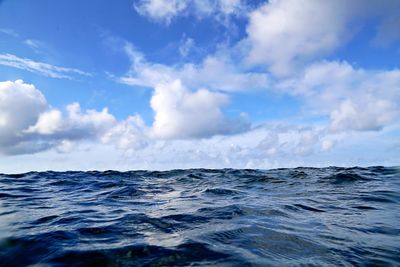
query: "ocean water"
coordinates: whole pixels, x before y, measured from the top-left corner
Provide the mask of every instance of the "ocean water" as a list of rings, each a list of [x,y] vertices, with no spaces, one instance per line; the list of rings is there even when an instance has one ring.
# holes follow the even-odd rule
[[[0,174],[0,266],[249,266],[400,266],[400,167],[341,168],[330,167],[263,170],[239,170],[231,169],[215,170],[199,169],[158,172],[144,171],[118,172],[114,171],[96,172],[35,172],[13,175]]]

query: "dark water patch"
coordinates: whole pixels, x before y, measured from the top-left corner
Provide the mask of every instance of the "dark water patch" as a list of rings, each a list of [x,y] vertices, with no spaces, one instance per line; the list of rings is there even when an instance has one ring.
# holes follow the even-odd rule
[[[315,212],[326,212],[323,210],[319,209],[309,206],[301,204],[295,204],[295,206],[304,210]]]
[[[327,255],[330,250],[322,245],[311,242],[296,235],[272,230],[264,228],[252,226],[253,227],[240,228],[227,231],[218,232],[208,237],[217,243],[221,243],[227,246],[233,246],[244,250],[260,258],[260,261],[268,265],[278,265],[293,261],[301,262],[306,258],[321,258]]]
[[[358,174],[353,171],[342,171],[338,173],[336,173],[334,174],[326,177],[325,179],[330,181],[333,184],[337,184],[350,183],[360,181],[366,181],[370,180],[366,177]]]
[[[0,199],[6,199],[21,198],[25,198],[29,196],[29,195],[16,194],[4,193],[0,193]]]
[[[0,174],[0,266],[231,266],[398,266],[400,262],[400,167],[301,168],[268,170],[204,169],[161,171],[144,171],[36,172],[12,175]]]
[[[227,189],[223,188],[209,188],[204,191],[205,194],[219,196],[224,196],[235,195],[240,194],[240,192],[236,190]]]
[[[88,227],[78,228],[77,230],[81,236],[97,236],[102,235],[100,236],[117,234],[117,230],[119,230],[111,226],[106,226],[108,227]]]
[[[82,220],[83,216],[75,216],[76,215],[67,217],[64,216],[62,217],[57,220],[53,221],[52,224],[57,226],[60,225],[60,226],[64,225],[68,225],[73,224]]]
[[[356,209],[365,210],[374,210],[378,209],[372,206],[360,205],[356,206],[352,206],[352,208]]]
[[[182,223],[186,224],[189,226],[191,225],[189,224],[203,223],[207,222],[209,220],[207,217],[194,215],[190,214],[173,214],[175,215],[171,215],[163,217],[164,219]]]
[[[361,195],[360,198],[362,202],[376,202],[391,203],[395,203],[399,201],[399,199],[394,199],[390,197],[386,197],[377,195]]]
[[[236,217],[240,217],[240,216],[244,215],[244,211],[237,205],[231,205],[227,206],[211,208],[207,208],[209,207],[199,209],[197,212],[200,214],[205,216],[209,218],[222,219],[226,220],[228,219],[232,219]]]
[[[113,199],[122,199],[135,198],[145,194],[145,192],[136,188],[132,186],[122,186],[124,187],[115,190],[109,193],[108,196],[109,197]]]
[[[31,223],[33,225],[37,225],[50,222],[59,217],[58,215],[52,215],[48,216],[45,216],[40,218],[36,220]]]
[[[204,244],[198,243],[186,243],[179,246],[175,249],[169,249],[158,246],[143,245],[131,246],[115,249],[96,251],[92,250],[86,251],[68,251],[50,260],[51,263],[55,263],[58,266],[119,266],[183,266],[190,262],[193,264],[199,264],[206,261],[214,262],[220,259],[225,259],[227,255],[215,252],[207,248]]]

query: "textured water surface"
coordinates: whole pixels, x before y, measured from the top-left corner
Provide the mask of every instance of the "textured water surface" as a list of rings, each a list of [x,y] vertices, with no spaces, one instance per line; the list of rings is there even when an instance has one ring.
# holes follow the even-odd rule
[[[143,171],[121,172],[36,172],[14,175],[0,174],[0,266],[178,266],[182,265],[201,266],[207,265],[220,266],[400,266],[400,167],[341,168],[331,167],[327,168],[303,168],[267,170],[212,170],[200,169],[159,172]]]

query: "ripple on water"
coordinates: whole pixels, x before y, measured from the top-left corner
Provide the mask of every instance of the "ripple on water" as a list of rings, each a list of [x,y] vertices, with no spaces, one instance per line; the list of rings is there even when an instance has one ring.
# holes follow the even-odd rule
[[[400,167],[342,168],[338,167],[261,170],[240,170],[230,169],[212,170],[202,169],[166,171],[44,172],[32,172],[24,174],[0,174],[0,266],[185,266],[190,265],[231,266],[397,266],[400,262]]]

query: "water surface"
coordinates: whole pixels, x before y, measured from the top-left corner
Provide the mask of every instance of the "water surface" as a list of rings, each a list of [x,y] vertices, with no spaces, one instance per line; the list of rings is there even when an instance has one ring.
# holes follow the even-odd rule
[[[400,167],[340,168],[332,167],[327,168],[307,168],[263,170],[237,170],[233,169],[215,170],[199,169],[158,172],[144,171],[118,172],[35,172],[11,175],[0,174],[0,266],[183,266],[266,266],[400,266]]]

